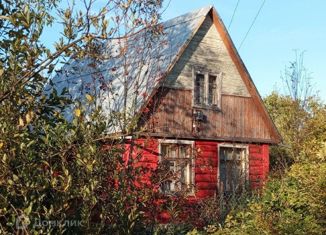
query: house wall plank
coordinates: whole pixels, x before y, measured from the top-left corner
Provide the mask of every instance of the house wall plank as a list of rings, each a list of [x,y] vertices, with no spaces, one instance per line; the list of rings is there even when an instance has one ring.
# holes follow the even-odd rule
[[[257,109],[251,97],[247,97],[227,95],[222,95],[221,111],[209,109],[200,109],[206,117],[206,122],[195,122],[193,115],[194,110],[198,109],[193,108],[192,103],[192,91],[167,88],[163,88],[154,98],[154,102],[149,113],[142,117],[140,124],[146,133],[155,133],[162,136],[168,136],[176,138],[215,139],[219,139],[228,138],[235,141],[238,139],[257,139],[257,142],[264,140],[268,141],[272,139],[269,131],[261,115]]]
[[[222,93],[224,94],[251,97],[237,69],[229,55],[227,50],[219,34],[216,29],[210,16],[207,16],[203,24],[193,38],[184,52],[180,57],[178,61],[165,81],[164,80],[163,86],[167,87],[187,89],[193,90],[193,69],[216,74],[222,73]]]
[[[268,176],[269,170],[269,146],[265,144],[263,145],[251,145],[253,144],[249,145],[249,175],[250,187],[253,189],[258,189],[262,187]]]
[[[218,162],[217,149],[218,143],[211,141],[196,141],[195,144],[195,186],[196,196],[200,198],[212,196],[217,193],[217,182]]]
[[[218,193],[218,158],[219,160],[218,151],[218,146],[222,142],[214,141],[204,141],[196,140],[194,147],[194,160],[195,198],[202,198],[214,195]],[[262,187],[267,178],[269,170],[269,146],[266,144],[249,144],[249,183],[251,189],[258,189]],[[139,139],[135,141],[132,157],[141,156],[140,161],[135,162],[137,166],[141,166],[149,169],[150,171],[146,174],[142,175],[139,179],[140,182],[145,183],[145,185],[151,185],[150,181],[151,171],[156,169],[159,163],[159,141],[153,138],[151,139]],[[125,157],[129,156],[130,147],[130,143],[125,143]]]

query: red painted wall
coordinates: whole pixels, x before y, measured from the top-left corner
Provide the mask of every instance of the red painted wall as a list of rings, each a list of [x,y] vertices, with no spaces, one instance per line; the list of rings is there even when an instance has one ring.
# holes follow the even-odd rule
[[[218,144],[219,143],[210,141],[211,142],[203,141],[195,141],[195,180],[196,196],[200,198],[209,196],[213,196],[217,191],[217,184],[218,160],[217,156]]]
[[[217,181],[218,177],[218,147],[219,143],[215,142],[200,141],[196,141],[195,144],[197,151],[196,159],[195,164],[195,174],[196,196],[200,198],[209,196],[213,196],[216,192],[218,183]],[[259,145],[249,144],[249,183],[251,189],[257,189],[262,187],[268,176],[269,170],[269,145]]]
[[[249,145],[249,177],[250,185],[252,189],[257,189],[262,187],[268,176],[269,170],[269,146],[265,144],[263,145],[251,145],[253,144]]]
[[[198,198],[202,198],[212,196],[217,193],[218,165],[218,142],[210,141],[195,141],[195,170],[194,168],[195,176],[195,196]],[[252,189],[257,189],[262,187],[264,182],[267,178],[269,170],[269,146],[265,144],[261,145],[249,144],[249,184]],[[159,158],[159,143],[157,139],[139,139],[134,142],[134,148],[132,157],[137,159],[135,164],[140,167],[140,165],[149,169],[156,169]],[[125,146],[126,151],[125,155],[126,161],[130,156],[129,152],[130,150],[130,143],[126,143]],[[149,177],[149,174],[143,176],[143,181],[148,181]]]
[[[144,168],[140,181],[146,185],[150,185],[151,172],[157,168],[159,159],[158,144],[158,139],[136,139],[138,140],[133,140],[132,145],[130,141],[128,141],[122,146],[125,150],[124,157],[125,163],[132,157],[132,163],[134,167],[140,167]]]

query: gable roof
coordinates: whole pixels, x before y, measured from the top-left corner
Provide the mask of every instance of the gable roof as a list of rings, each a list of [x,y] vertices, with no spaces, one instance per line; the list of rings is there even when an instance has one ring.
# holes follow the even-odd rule
[[[53,80],[54,85],[59,91],[66,87],[72,98],[80,100],[84,99],[86,93],[95,96],[96,104],[101,104],[102,111],[109,116],[113,112],[127,112],[130,117],[141,111],[145,108],[160,86],[160,84],[173,68],[208,15],[213,19],[213,22],[225,45],[229,54],[255,103],[265,122],[275,142],[279,142],[281,138],[265,107],[259,94],[228,33],[222,21],[214,8],[210,6],[185,14],[162,23],[163,34],[156,36],[152,35],[146,31],[142,30],[126,39],[108,41],[102,46],[103,54],[108,55],[106,60],[98,61],[94,61],[94,59],[72,60],[63,67],[61,71]],[[118,124],[111,127],[110,132],[121,132]],[[67,110],[67,116],[71,115],[71,110]]]
[[[98,61],[88,58],[80,60],[72,59],[65,65],[52,80],[52,82],[59,93],[66,87],[71,98],[80,101],[85,99],[85,94],[90,94],[96,97],[97,103],[101,103],[103,112],[109,115],[111,112],[123,112],[126,105],[128,114],[132,116],[140,110],[144,105],[154,90],[172,67],[183,50],[203,21],[212,7],[206,7],[172,19],[162,23],[163,30],[163,34],[156,36],[143,30],[129,37],[116,40],[110,40],[102,45],[103,54],[107,55],[107,59]],[[68,107],[66,113],[66,117],[70,120],[72,113]],[[122,95],[127,90],[126,96]],[[116,133],[119,130],[111,130]],[[48,91],[52,87],[47,87]],[[124,88],[127,83],[127,89]]]

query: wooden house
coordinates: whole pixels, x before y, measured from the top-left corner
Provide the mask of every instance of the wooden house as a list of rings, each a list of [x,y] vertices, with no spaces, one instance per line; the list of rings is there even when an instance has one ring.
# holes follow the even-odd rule
[[[132,76],[123,82],[119,79],[111,78],[106,80],[108,87],[116,87],[115,91],[118,98],[113,95],[104,95],[99,99],[108,113],[121,109],[120,105],[133,100],[134,107],[132,115],[138,114],[140,117],[137,123],[138,136],[135,141],[138,147],[137,153],[141,155],[140,163],[155,169],[161,162],[172,174],[171,178],[161,184],[161,190],[165,193],[173,193],[184,189],[190,195],[200,198],[213,195],[220,191],[226,193],[236,191],[245,187],[256,188],[261,187],[269,172],[269,146],[280,142],[281,138],[266,109],[258,92],[221,19],[213,7],[207,7],[162,23],[164,29],[159,50],[164,56],[156,60],[149,58],[145,73],[143,68],[130,68],[133,72],[138,69],[137,78]],[[86,73],[106,78],[114,74],[117,78],[120,72],[113,68],[121,66],[116,60],[110,59],[104,63],[95,71]],[[81,66],[71,75],[71,66],[76,66],[75,62],[64,69],[63,76],[74,76],[78,73],[85,74],[85,66]],[[89,88],[80,90],[82,86],[77,82],[68,85],[68,90],[72,92],[91,93]],[[130,84],[128,94],[121,84]],[[134,51],[129,45],[130,54],[124,53],[129,59]],[[122,130],[110,129],[110,133],[120,133]],[[89,82],[91,86],[98,87],[97,82]],[[126,143],[126,152],[130,147],[130,143]],[[142,83],[134,81],[141,78]],[[151,51],[157,53],[154,46]]]

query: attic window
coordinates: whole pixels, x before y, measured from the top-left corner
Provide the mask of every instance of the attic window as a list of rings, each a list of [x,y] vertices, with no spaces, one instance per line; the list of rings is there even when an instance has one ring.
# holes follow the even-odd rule
[[[213,75],[215,74],[197,72],[195,75],[194,82],[194,106],[205,107],[211,107],[220,108],[221,92],[221,75]]]
[[[195,84],[194,94],[195,100],[195,104],[198,105],[203,105],[205,100],[204,101],[205,95],[204,97],[205,91],[205,76],[202,74],[198,74],[196,75]]]
[[[209,75],[208,80],[209,80],[208,83],[208,105],[217,105],[217,77],[212,75]]]

